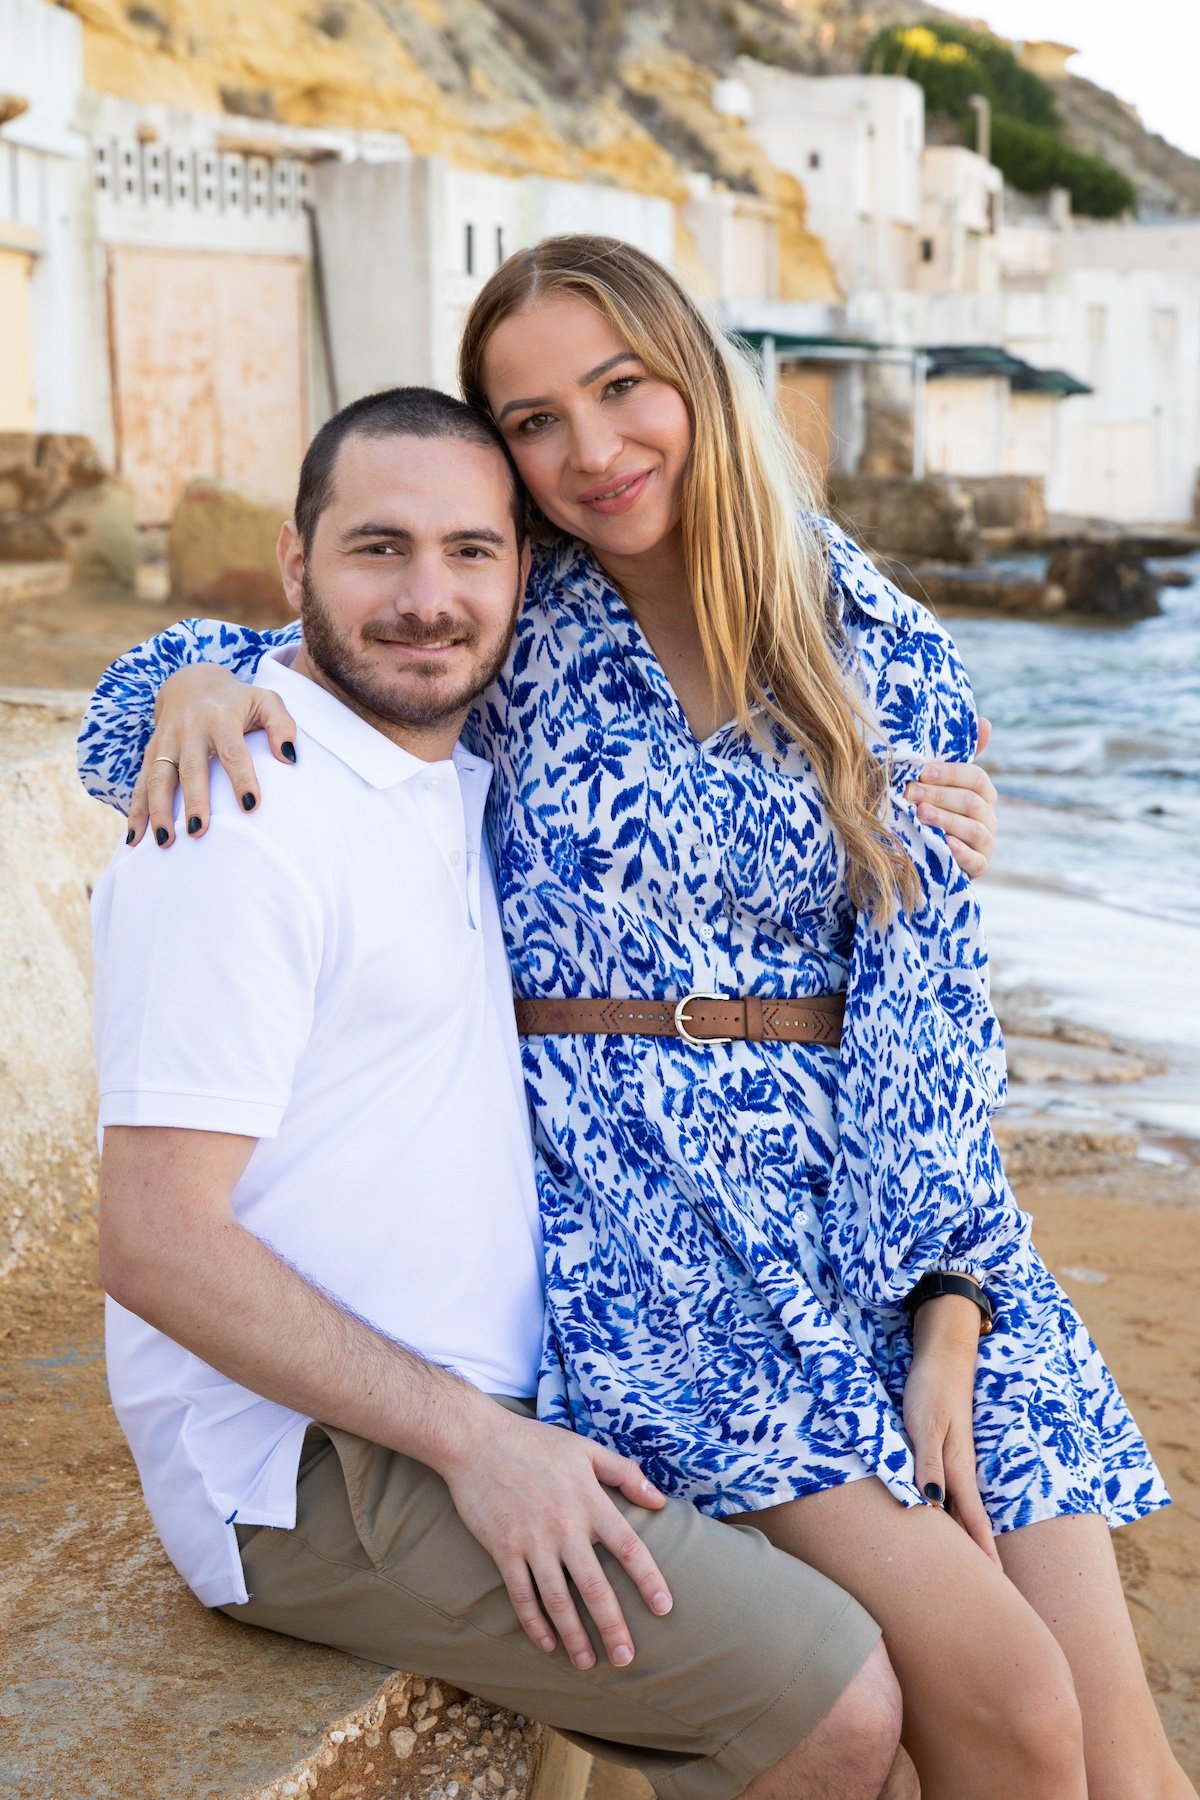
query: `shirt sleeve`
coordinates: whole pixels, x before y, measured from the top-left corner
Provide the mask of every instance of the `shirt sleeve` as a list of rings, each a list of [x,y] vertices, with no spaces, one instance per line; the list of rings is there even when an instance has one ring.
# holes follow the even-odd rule
[[[843,623],[882,732],[878,750],[892,761],[891,825],[917,872],[921,898],[883,926],[859,915],[848,979],[838,1107],[840,1142],[823,1219],[827,1243],[845,1289],[867,1304],[896,1307],[925,1272],[940,1265],[969,1270],[991,1287],[1019,1267],[1029,1235],[1029,1218],[1019,1208],[1002,1168],[989,1120],[1007,1094],[1002,1032],[990,1001],[988,960],[976,890],[954,861],[943,834],[919,822],[902,789],[928,760],[970,761],[978,739],[978,720],[971,686],[951,637],[928,610],[895,589],[848,539],[831,545],[831,566],[843,598]]]
[[[251,682],[262,656],[271,648],[300,641],[299,623],[264,632],[213,620],[188,619],[132,649],[113,662],[103,674],[85,712],[77,744],[77,768],[88,793],[127,814],[135,784],[154,726],[154,706],[159,688],[178,669],[202,662],[225,667],[242,681]]]
[[[191,1128],[261,1138],[275,1136],[291,1094],[295,1068],[310,1035],[322,937],[319,904],[299,874],[262,833],[247,831],[232,810],[216,812],[207,835],[180,854],[163,854],[149,840],[116,856],[99,884],[92,904],[96,972],[95,1030],[102,1124]]]

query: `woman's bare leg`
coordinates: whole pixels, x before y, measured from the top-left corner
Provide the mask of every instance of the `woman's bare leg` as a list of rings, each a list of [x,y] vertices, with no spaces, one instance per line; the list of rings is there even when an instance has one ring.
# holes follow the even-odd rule
[[[996,1541],[1007,1575],[1052,1630],[1070,1665],[1082,1716],[1089,1800],[1196,1800],[1196,1790],[1173,1757],[1150,1693],[1120,1581],[1108,1526],[1098,1515],[1056,1518],[1001,1535]]]
[[[1080,1715],[1066,1658],[1050,1630],[1009,1579],[945,1513],[931,1507],[904,1509],[876,1479],[865,1479],[744,1517],[774,1543],[816,1567],[855,1596],[879,1623],[904,1698],[903,1740],[920,1777],[923,1800],[1087,1800]]]

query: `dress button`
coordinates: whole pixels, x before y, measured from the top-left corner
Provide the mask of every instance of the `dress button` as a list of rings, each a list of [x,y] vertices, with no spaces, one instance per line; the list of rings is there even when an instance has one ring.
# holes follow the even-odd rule
[[[700,926],[699,931],[700,937],[705,941],[712,941],[716,936],[715,928],[710,924],[705,923]]]

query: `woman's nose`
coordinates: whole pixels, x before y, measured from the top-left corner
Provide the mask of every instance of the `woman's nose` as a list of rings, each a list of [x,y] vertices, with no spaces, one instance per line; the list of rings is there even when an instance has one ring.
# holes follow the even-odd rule
[[[602,474],[613,464],[621,450],[621,438],[600,419],[588,418],[572,423],[570,436],[570,458],[572,466],[580,472]]]

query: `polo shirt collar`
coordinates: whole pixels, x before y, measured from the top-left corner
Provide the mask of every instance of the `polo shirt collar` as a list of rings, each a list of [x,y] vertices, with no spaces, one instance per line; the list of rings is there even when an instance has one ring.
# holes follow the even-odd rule
[[[430,762],[412,755],[358,715],[334,695],[290,666],[299,646],[293,643],[267,651],[258,664],[253,685],[270,689],[281,696],[299,726],[365,782],[378,789],[391,788],[430,770]],[[469,754],[459,743],[451,758],[458,769],[491,772],[489,764]]]

